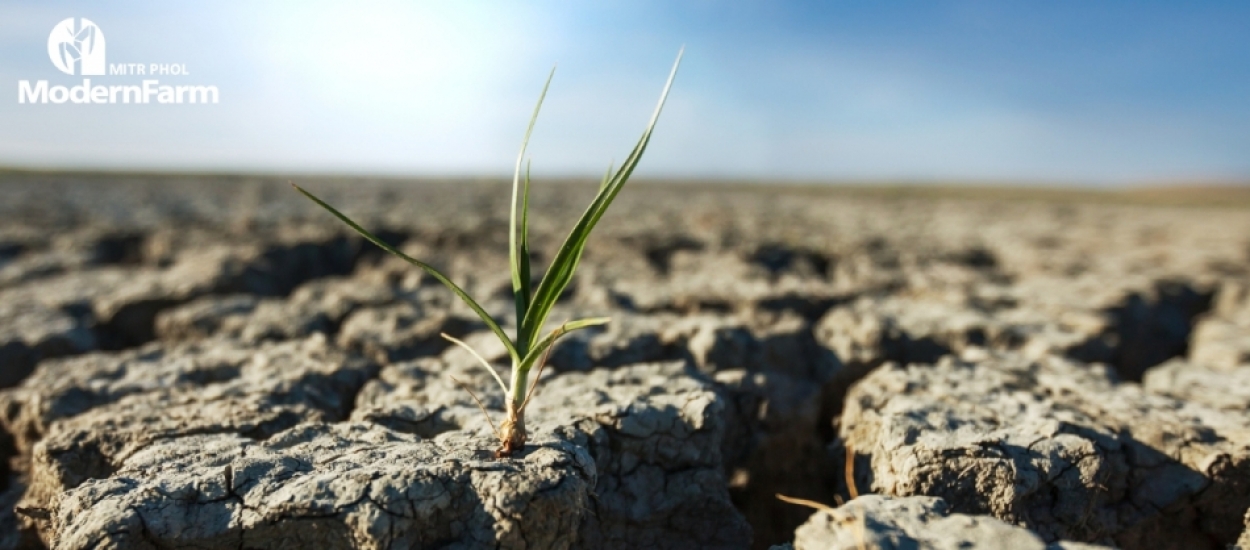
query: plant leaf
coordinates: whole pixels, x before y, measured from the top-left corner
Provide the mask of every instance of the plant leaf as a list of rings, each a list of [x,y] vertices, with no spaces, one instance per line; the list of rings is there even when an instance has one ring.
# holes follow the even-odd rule
[[[592,230],[628,179],[642,157],[663,107],[679,66],[683,52],[679,51],[654,113],[639,141],[613,177],[604,185],[559,249],[548,270],[539,285],[523,320],[519,322],[518,334],[520,339],[528,341],[541,329],[551,308],[570,282]],[[533,350],[529,349],[525,356],[531,355]]]
[[[527,233],[527,219],[529,180],[528,169],[526,176],[523,202],[521,206],[520,221],[518,225],[518,196],[521,168],[527,146],[539,113],[555,71],[553,67],[543,88],[528,125],[515,166],[511,200],[509,248],[511,271],[518,327],[518,354],[526,355],[529,341],[521,337],[519,326],[528,311],[530,298],[529,263],[530,259],[528,253],[521,250],[527,248],[524,241]]]
[[[523,188],[521,211],[521,223],[518,248],[520,275],[520,290],[518,295],[524,297],[524,312],[520,307],[523,303],[519,300],[517,313],[518,339],[520,335],[519,326],[530,305],[531,296],[531,260],[528,236],[528,217],[531,162],[527,161],[525,178]],[[518,351],[520,355],[526,354],[532,342],[528,341],[522,342],[518,341]]]
[[[613,171],[613,163],[610,162],[606,172],[600,183],[599,192],[602,192],[609,182]]]
[[[490,373],[499,385],[504,395],[508,395],[508,390],[507,385],[502,378],[490,363],[475,350],[464,342],[445,333],[440,333],[440,336],[446,340],[461,347],[469,352],[472,356],[478,360],[480,364],[486,371]]]
[[[411,264],[421,268],[447,287],[464,301],[502,341],[514,361],[519,361],[521,357],[513,343],[495,320],[461,288],[436,269],[428,264],[412,258],[380,239],[328,204],[297,185],[290,183],[294,188],[338,218],[365,238],[379,247]]]
[[[570,332],[595,326],[600,326],[610,322],[610,318],[590,318],[567,322],[558,327],[537,343],[520,363],[520,371],[522,378],[526,375],[535,362],[539,359],[546,349],[551,347],[559,337]]]

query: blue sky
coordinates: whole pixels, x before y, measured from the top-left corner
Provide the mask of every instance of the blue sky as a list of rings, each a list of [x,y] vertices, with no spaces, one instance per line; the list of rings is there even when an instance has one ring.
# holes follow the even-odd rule
[[[524,2],[0,2],[0,144],[0,166],[442,175],[509,174],[532,105],[552,64],[559,66],[531,145],[535,176],[597,174],[627,153],[645,124],[677,50],[685,44],[687,57],[639,175],[752,179],[1010,181],[1095,185],[1202,180],[1250,180],[1250,2],[743,2],[647,0]],[[97,23],[107,38],[108,63],[184,63],[191,75],[160,77],[162,84],[213,84],[221,90],[217,105],[18,105],[19,79],[72,86],[83,78],[57,72],[45,51],[48,33],[58,21],[83,16]],[[133,84],[144,77],[101,76],[93,84]]]

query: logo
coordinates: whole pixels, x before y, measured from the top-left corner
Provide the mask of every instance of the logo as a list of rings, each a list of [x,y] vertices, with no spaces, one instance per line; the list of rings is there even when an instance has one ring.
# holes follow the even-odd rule
[[[34,80],[18,79],[18,104],[162,104],[166,105],[219,103],[219,89],[215,85],[190,82],[194,77],[185,63],[157,60],[150,62],[106,63],[106,39],[99,26],[87,18],[67,18],[54,25],[47,39],[47,51],[54,68],[67,75],[84,77],[79,83],[44,79]],[[157,80],[157,76],[173,78],[167,83]],[[90,77],[100,77],[93,83]],[[154,77],[136,79],[132,77]]]
[[[105,58],[106,44],[104,35],[98,26],[88,19],[80,18],[80,25],[76,27],[74,18],[68,18],[55,25],[48,37],[47,47],[49,55],[54,66],[65,74],[91,76],[106,75],[106,66]]]

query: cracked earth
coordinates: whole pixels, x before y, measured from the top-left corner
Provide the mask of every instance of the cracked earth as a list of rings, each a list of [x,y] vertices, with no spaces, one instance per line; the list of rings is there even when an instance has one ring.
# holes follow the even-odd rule
[[[0,548],[1002,548],[1223,548],[1243,542],[1250,499],[1250,218],[1244,210],[995,198],[852,194],[816,189],[645,183],[627,187],[593,236],[577,278],[550,318],[608,316],[610,325],[567,336],[554,351],[527,416],[530,444],[514,458],[495,460],[490,424],[453,376],[473,389],[499,419],[504,399],[468,353],[438,337],[445,331],[502,365],[507,353],[475,316],[435,281],[360,239],[281,182],[255,178],[0,175]],[[404,251],[443,269],[507,326],[514,326],[507,259],[507,187],[495,182],[300,181]],[[594,190],[581,184],[537,182],[531,232],[536,265],[544,265]],[[777,493],[827,504],[818,510],[779,501]]]

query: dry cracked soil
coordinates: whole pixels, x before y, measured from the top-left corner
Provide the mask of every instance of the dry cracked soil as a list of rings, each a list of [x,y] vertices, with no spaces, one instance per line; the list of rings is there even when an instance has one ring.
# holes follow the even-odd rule
[[[490,424],[453,377],[473,388],[498,419],[504,399],[469,354],[438,337],[443,332],[462,338],[501,365],[506,353],[480,321],[434,280],[364,241],[275,178],[9,173],[0,181],[0,549],[329,548],[889,548],[1185,549],[1250,548],[1245,516],[1250,504],[1250,216],[1243,207],[1182,207],[1052,198],[854,194],[818,188],[641,183],[627,188],[594,235],[580,271],[551,317],[611,316],[606,328],[570,334],[554,350],[529,413],[530,444],[514,457],[496,461]],[[303,184],[410,254],[442,268],[508,326],[514,326],[507,259],[507,186],[495,181],[303,180]],[[589,185],[536,183],[531,231],[537,265],[544,265],[594,191]],[[826,505],[817,509],[782,502],[777,493]]]

